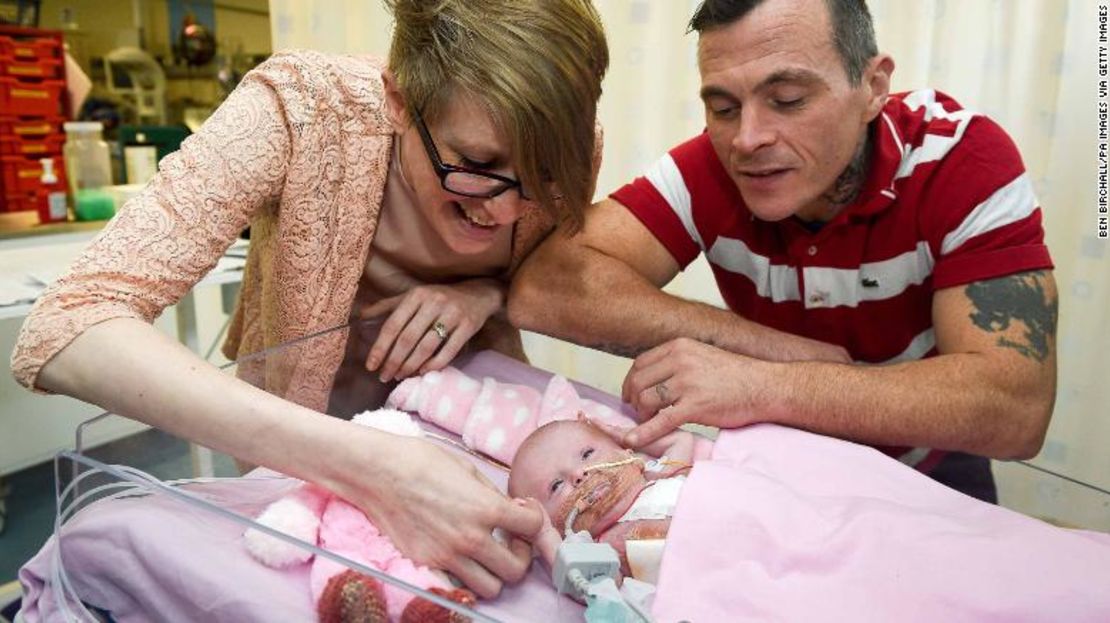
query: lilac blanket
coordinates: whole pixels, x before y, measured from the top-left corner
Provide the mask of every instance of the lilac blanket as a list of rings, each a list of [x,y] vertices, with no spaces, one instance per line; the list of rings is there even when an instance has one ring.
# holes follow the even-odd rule
[[[979,622],[1110,621],[1110,534],[1061,529],[953,491],[867,447],[782,427],[763,425],[722,433],[711,461],[698,463],[687,480],[669,533],[654,610],[659,621],[974,621]]]

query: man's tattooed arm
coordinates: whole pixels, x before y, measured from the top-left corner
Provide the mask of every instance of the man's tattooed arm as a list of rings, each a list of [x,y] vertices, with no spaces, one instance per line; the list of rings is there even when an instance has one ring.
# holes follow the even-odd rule
[[[618,356],[633,359],[637,357],[648,349],[640,348],[617,343],[593,343],[584,345],[590,348]]]
[[[612,342],[607,343],[603,342],[601,343],[583,344],[583,346],[618,356],[633,359],[654,347],[654,346],[636,346]],[[717,338],[711,337],[700,337],[694,336],[692,338],[710,346],[719,347]],[[660,341],[655,346],[661,345],[664,342]]]
[[[1017,274],[995,279],[973,283],[967,286],[965,291],[974,308],[969,317],[978,328],[989,333],[1000,333],[997,344],[1017,351],[1026,357],[1043,363],[1049,356],[1055,344],[1058,299],[1045,293],[1046,274],[1042,271]],[[1019,338],[1010,328],[1015,323],[1020,323],[1023,329]]]

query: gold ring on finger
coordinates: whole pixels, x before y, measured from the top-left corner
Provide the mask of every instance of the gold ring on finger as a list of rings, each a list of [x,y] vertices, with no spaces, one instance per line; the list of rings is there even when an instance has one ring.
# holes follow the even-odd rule
[[[437,336],[441,341],[446,340],[449,335],[448,330],[446,326],[441,320],[436,320],[433,324],[431,329]]]
[[[665,406],[669,406],[671,402],[669,395],[669,391],[664,381],[655,385],[655,391],[661,403]]]

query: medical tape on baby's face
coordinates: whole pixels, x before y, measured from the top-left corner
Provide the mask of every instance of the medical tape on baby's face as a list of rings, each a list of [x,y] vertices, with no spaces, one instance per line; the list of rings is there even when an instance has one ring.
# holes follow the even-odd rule
[[[584,479],[576,488],[575,494],[567,498],[560,506],[554,519],[557,526],[563,526],[573,509],[577,509],[577,514],[573,521],[573,530],[590,530],[600,518],[604,515],[632,488],[642,484],[642,460],[637,457],[630,457],[623,460],[592,465],[584,469]]]

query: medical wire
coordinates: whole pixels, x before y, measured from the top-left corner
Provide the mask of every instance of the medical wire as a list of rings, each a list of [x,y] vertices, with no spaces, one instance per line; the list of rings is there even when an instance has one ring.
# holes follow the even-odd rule
[[[564,538],[570,538],[573,534],[573,523],[580,512],[576,504],[568,515],[564,525]]]
[[[506,472],[510,472],[510,467],[493,458],[472,449],[460,442],[451,438],[424,430],[424,435],[433,440],[441,442],[478,459],[490,465]]]
[[[587,467],[583,469],[583,473],[586,473],[602,469],[611,469],[617,467],[636,462],[643,463],[643,459],[637,456],[631,456],[628,458],[617,461],[602,463],[598,463]]]
[[[591,583],[587,580],[579,569],[572,569],[568,572],[567,577],[570,581],[576,590],[588,600],[592,598],[596,599],[597,595]],[[645,613],[641,607],[622,596],[621,601],[631,609],[633,613],[645,623],[654,623],[649,614]]]
[[[594,592],[592,586],[579,569],[571,569],[567,575],[568,579],[579,594],[585,597],[592,597]]]
[[[209,361],[212,355],[218,347],[222,338],[228,329],[233,316],[230,313],[227,318],[211,343],[204,356],[204,361]]]
[[[1042,467],[1038,466],[1026,461],[1017,461],[1017,463],[1024,465],[1033,469],[1062,479],[1070,482],[1110,496],[1110,491],[1091,484],[1085,483],[1076,479],[1067,476]]]
[[[65,571],[62,561],[61,532],[61,520],[62,514],[59,506],[62,502],[62,492],[60,488],[60,464],[57,456],[55,462],[55,479],[56,511],[54,521],[54,537],[57,544],[52,553],[51,560],[50,578],[53,585],[58,587],[62,590],[53,591],[55,607],[60,611],[66,621],[75,621],[79,620],[72,611],[69,604],[71,599],[80,609],[80,613],[94,623],[98,623],[97,619],[85,606]]]
[[[625,599],[625,603],[632,609],[634,613],[638,616],[646,623],[653,623],[653,619],[651,618],[649,613],[644,612],[644,610],[637,604],[631,600]]]

